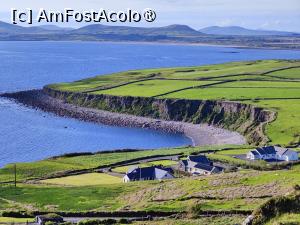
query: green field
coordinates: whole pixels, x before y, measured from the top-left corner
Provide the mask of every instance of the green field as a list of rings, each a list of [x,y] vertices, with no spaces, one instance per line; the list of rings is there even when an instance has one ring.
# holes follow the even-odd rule
[[[99,185],[66,187],[64,182],[60,185],[51,186],[38,184],[19,184],[16,189],[9,186],[0,186],[0,195],[2,199],[9,200],[6,209],[57,210],[69,211],[102,210],[106,211],[115,210],[120,210],[125,207],[134,210],[180,211],[188,211],[192,205],[201,203],[201,209],[218,210],[252,210],[270,198],[271,196],[283,194],[290,191],[294,185],[300,183],[300,171],[298,166],[291,170],[271,171],[260,172],[258,171],[248,170],[232,173],[227,173],[202,177],[180,178],[161,182],[157,181],[152,181]],[[201,201],[197,198],[201,195]],[[211,199],[212,196],[218,199]]]
[[[190,87],[200,86],[214,83],[216,82],[210,81],[187,81],[165,80],[150,80],[152,81],[147,81],[135,83],[120,87],[102,91],[91,92],[91,94],[106,94],[110,95],[127,96],[125,95],[135,96],[150,97],[166,93],[167,92],[179,89]]]
[[[106,153],[102,153],[91,155],[85,155],[73,157],[66,157],[64,156],[56,158],[47,159],[40,161],[29,163],[17,163],[17,181],[23,181],[27,179],[46,177],[50,175],[54,175],[68,171],[86,169],[92,169],[100,166],[104,166],[123,161],[148,156],[163,155],[178,154],[182,153],[187,155],[193,152],[199,152],[209,150],[218,150],[227,147],[234,149],[242,147],[240,146],[204,146],[196,148],[187,147],[167,149],[151,150],[146,150],[131,152],[122,152]],[[10,164],[0,169],[0,182],[11,181],[14,179],[14,166]]]
[[[102,173],[90,173],[86,174],[72,176],[69,176],[60,178],[48,179],[41,181],[41,183],[48,184],[62,185],[69,186],[83,186],[102,185],[117,184],[122,182],[122,179],[117,177]]]
[[[123,96],[136,96],[151,97],[159,95],[160,98],[201,99],[208,100],[229,100],[243,102],[260,106],[278,112],[278,119],[266,127],[266,134],[270,139],[272,144],[293,145],[300,144],[300,70],[300,60],[258,60],[260,61],[239,62],[235,62],[223,64],[202,66],[198,67],[170,68],[135,71],[131,71],[104,76],[100,76],[71,83],[55,84],[49,86],[55,89],[69,91],[85,91],[95,94],[103,94]]]
[[[146,163],[136,164],[128,166],[117,167],[112,169],[112,171],[120,173],[125,173],[132,167],[139,166],[140,168],[144,167],[153,166],[151,165],[156,165],[169,166],[176,165],[178,162],[170,160],[161,160],[159,161],[155,161]]]
[[[290,213],[292,214],[285,214],[277,217],[268,222],[266,225],[299,225],[300,223],[300,214],[294,214]]]
[[[19,223],[34,222],[34,219],[32,218],[17,218],[5,217],[1,217],[0,215],[0,224],[15,224]]]
[[[159,221],[155,221],[155,225],[234,225],[242,223],[244,219],[245,218],[241,216],[237,216],[231,215],[233,216],[218,216],[205,218],[193,219],[167,219]],[[142,221],[144,222],[137,222],[133,224],[135,225],[151,225],[154,223],[152,222]]]

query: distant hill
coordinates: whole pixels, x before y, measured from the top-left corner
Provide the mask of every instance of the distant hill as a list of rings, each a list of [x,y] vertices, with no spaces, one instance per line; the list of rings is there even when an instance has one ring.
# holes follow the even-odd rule
[[[45,33],[49,33],[49,31],[38,26],[28,27],[26,27],[15,25],[8,23],[0,21],[0,33],[15,34],[26,34]]]
[[[54,25],[48,25],[25,27],[11,24],[0,21],[0,40],[3,41],[97,41],[130,42],[144,42],[185,43],[202,44],[219,45],[236,46],[262,48],[287,49],[300,49],[300,34],[288,32],[273,31],[251,30],[240,27],[209,27],[198,31],[188,26],[178,24],[161,27],[141,27],[119,26],[111,26],[99,24],[92,24],[77,29],[65,28]]]
[[[42,25],[40,26],[36,26],[45,30],[52,31],[67,31],[74,30],[74,28],[66,27],[61,27],[54,25]]]
[[[215,26],[211,26],[198,30],[201,32],[206,34],[217,35],[239,35],[258,36],[268,35],[283,36],[289,36],[300,35],[300,34],[291,32],[275,31],[261,30],[257,30],[247,29],[242,27],[236,26],[229,26],[225,27]]]
[[[72,31],[71,33],[76,34],[107,34],[130,35],[155,35],[178,36],[198,36],[202,34],[188,26],[184,25],[173,25],[162,27],[153,27],[149,28],[141,27],[117,26],[111,26],[96,24],[92,24],[94,25],[89,25]]]

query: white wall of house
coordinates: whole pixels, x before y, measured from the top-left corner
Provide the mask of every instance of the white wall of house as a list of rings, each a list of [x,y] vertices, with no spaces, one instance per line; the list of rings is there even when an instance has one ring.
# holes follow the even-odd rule
[[[123,182],[125,183],[130,182],[130,180],[126,174],[123,178]]]

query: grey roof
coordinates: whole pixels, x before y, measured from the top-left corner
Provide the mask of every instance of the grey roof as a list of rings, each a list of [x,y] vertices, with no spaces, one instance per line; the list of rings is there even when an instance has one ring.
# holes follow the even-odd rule
[[[195,156],[192,155],[188,156],[188,161],[194,162],[196,163],[209,164],[210,166],[211,162],[205,155],[197,155]]]
[[[210,172],[217,173],[223,170],[223,168],[215,166],[213,166],[205,164],[200,164],[200,163],[198,164],[194,167],[200,169]]]
[[[163,178],[168,172],[171,176],[172,174],[172,169],[170,168],[164,168],[160,166],[152,166],[150,167],[136,168],[132,170],[126,174],[130,180],[141,180],[139,179],[150,180],[160,179]]]
[[[268,147],[255,148],[257,149],[250,151],[254,154],[266,155],[267,154],[272,154],[276,155],[274,154],[280,155],[293,154],[295,151],[285,148],[276,146],[266,146]]]
[[[274,146],[266,146],[268,147],[263,147],[259,148],[261,147],[254,149],[261,155],[272,154],[276,154],[276,152]]]
[[[259,153],[257,151],[253,150],[254,151],[249,151],[254,155],[259,155]]]
[[[297,155],[297,152],[290,149],[280,147],[276,147],[276,151],[278,155],[287,155],[296,153]]]
[[[155,178],[157,179],[161,179],[165,177],[169,172],[169,171],[157,168],[155,168]]]
[[[133,165],[135,166],[131,166],[128,170],[127,173],[131,173],[132,172],[136,169],[139,168],[137,165]]]

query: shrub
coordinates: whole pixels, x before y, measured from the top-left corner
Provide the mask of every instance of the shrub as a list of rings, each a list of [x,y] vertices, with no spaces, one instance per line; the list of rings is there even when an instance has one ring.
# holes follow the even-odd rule
[[[96,219],[92,220],[88,219],[89,220],[84,220],[79,222],[78,225],[108,225],[115,224],[118,222],[114,219],[110,219],[100,220]]]
[[[1,217],[6,217],[21,218],[30,218],[34,217],[33,215],[27,212],[23,211],[3,211],[1,215],[3,216]]]
[[[256,210],[255,210],[253,214],[254,218],[252,224],[254,225],[258,225],[263,224],[268,221],[272,218],[280,215],[284,213],[299,213],[300,211],[300,194],[293,194],[293,195],[277,197],[271,199],[265,203],[260,207]]]
[[[48,221],[48,222],[45,223],[45,225],[57,225],[57,223]]]
[[[132,222],[130,220],[123,218],[119,220],[118,223],[123,224],[129,224]]]
[[[200,204],[195,204],[197,205],[192,206],[190,210],[189,211],[190,217],[192,218],[196,218],[200,216],[198,215],[200,215],[202,211],[201,206]]]

